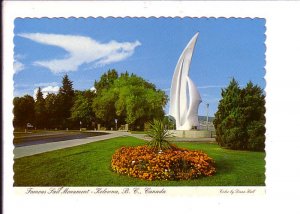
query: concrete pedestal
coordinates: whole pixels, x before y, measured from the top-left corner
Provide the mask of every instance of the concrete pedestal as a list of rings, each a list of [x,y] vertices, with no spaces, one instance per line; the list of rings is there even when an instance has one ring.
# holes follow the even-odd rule
[[[170,130],[169,132],[174,136],[180,138],[211,138],[212,136],[212,131],[204,130]]]

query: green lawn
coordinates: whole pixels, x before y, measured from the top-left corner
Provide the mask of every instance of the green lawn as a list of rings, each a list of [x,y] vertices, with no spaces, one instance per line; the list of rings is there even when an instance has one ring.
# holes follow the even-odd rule
[[[265,186],[265,152],[235,151],[224,149],[215,144],[191,143],[176,143],[180,147],[196,150],[202,150],[215,160],[217,172],[213,177],[204,177],[196,180],[180,181],[146,181],[114,173],[110,168],[111,157],[115,150],[122,146],[144,145],[144,141],[131,137],[122,137],[101,141],[79,146],[16,159],[14,165],[14,186]]]

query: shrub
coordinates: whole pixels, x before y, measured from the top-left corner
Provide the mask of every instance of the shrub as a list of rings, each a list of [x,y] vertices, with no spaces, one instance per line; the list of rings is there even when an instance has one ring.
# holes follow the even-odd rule
[[[241,89],[236,81],[233,79],[227,88],[222,90],[222,98],[219,103],[218,110],[215,115],[215,118],[213,122],[216,130],[216,140],[220,146],[231,149],[254,150],[259,151],[263,151],[265,146],[264,144],[265,140],[265,97],[261,88],[249,82],[246,87]]]
[[[249,138],[248,149],[251,150],[263,150],[264,148],[265,136],[264,134],[266,130],[264,124],[261,123],[256,121],[254,121],[250,124],[249,125],[247,131]]]
[[[150,128],[147,133],[148,136],[152,138],[151,139],[149,142],[149,146],[150,146],[157,152],[161,152],[166,149],[170,149],[174,148],[174,146],[170,144],[167,138],[172,136],[166,128],[166,123],[160,120],[153,119],[155,120],[151,123],[150,124],[149,122]]]
[[[180,180],[195,179],[204,176],[212,176],[216,171],[213,165],[213,160],[206,154],[201,151],[191,151],[184,149],[168,149],[159,154],[152,147],[146,146],[139,146],[137,147],[122,147],[116,151],[112,157],[111,166],[114,171],[121,174],[147,180]]]

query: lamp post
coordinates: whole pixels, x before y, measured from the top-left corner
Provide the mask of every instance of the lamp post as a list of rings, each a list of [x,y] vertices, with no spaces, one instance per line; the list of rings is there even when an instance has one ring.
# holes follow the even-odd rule
[[[118,119],[115,119],[116,129],[117,132],[117,125]]]
[[[208,117],[209,107],[209,103],[206,104],[207,109],[207,113],[206,124],[207,127],[206,127],[208,131]]]

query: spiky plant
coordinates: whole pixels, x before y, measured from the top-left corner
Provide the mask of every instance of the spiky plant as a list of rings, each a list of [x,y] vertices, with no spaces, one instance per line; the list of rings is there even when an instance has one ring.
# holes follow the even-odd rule
[[[163,121],[154,119],[154,121],[149,123],[150,127],[149,132],[148,130],[147,134],[151,139],[149,142],[149,144],[153,149],[159,153],[163,152],[163,150],[177,148],[169,142],[167,138],[172,137],[174,136],[166,129],[165,128],[165,124]]]

